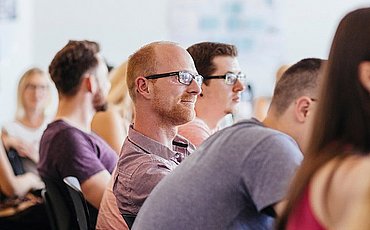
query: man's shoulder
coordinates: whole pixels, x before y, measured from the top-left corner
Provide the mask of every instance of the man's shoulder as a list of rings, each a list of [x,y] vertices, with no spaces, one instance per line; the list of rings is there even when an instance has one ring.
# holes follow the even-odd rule
[[[300,151],[294,139],[289,136],[288,135],[273,129],[266,127],[260,122],[255,119],[250,119],[248,120],[244,120],[237,123],[230,127],[228,127],[216,133],[215,137],[209,140],[208,147],[212,146],[221,150],[219,151],[225,151],[226,148],[233,152],[242,153],[246,156],[249,155],[253,155],[261,153],[268,154],[275,151],[278,151],[279,149],[292,151],[295,153],[299,153]],[[249,154],[245,155],[247,151]]]
[[[117,170],[119,174],[124,175],[131,177],[135,175],[139,175],[144,174],[153,169],[157,170],[162,168],[165,169],[169,168],[167,160],[153,154],[149,154],[139,151],[129,151],[121,155],[118,161]]]
[[[247,142],[250,140],[254,142],[255,143],[265,139],[271,136],[279,136],[281,135],[285,137],[290,138],[290,137],[283,133],[279,131],[266,127],[259,121],[255,119],[246,119],[248,120],[243,120],[238,122],[233,125],[222,130],[219,132],[226,132],[235,137],[234,138],[239,137],[243,140]]]
[[[88,134],[79,129],[64,122],[59,120],[58,120],[49,124],[45,130],[44,135],[45,137],[62,139],[69,140],[76,140],[76,136],[87,137],[88,137]]]
[[[5,122],[2,126],[2,129],[5,129],[6,131],[16,128],[14,127],[19,127],[19,123],[15,120],[11,120],[13,121],[9,121]]]

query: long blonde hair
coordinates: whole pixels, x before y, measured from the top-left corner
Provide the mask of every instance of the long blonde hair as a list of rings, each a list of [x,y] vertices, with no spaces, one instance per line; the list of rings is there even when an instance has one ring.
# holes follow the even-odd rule
[[[111,84],[111,88],[108,95],[107,99],[109,104],[117,106],[119,109],[120,115],[126,120],[130,122],[133,120],[134,112],[133,104],[131,98],[130,98],[126,80],[127,76],[127,66],[128,62],[126,61],[119,66],[115,68],[110,72],[109,76]]]

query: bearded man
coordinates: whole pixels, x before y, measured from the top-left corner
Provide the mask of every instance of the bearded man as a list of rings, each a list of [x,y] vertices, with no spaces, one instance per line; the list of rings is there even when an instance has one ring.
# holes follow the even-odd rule
[[[195,115],[194,109],[196,100],[201,91],[200,87],[203,78],[198,74],[191,56],[185,49],[174,43],[161,41],[148,44],[129,57],[127,75],[127,83],[130,95],[133,101],[135,110],[135,117],[123,146],[117,166],[113,190],[120,213],[124,216],[135,216],[149,194],[162,178],[170,172],[186,157],[194,150],[194,146],[185,139],[177,135],[177,126],[184,124],[194,119]]]
[[[66,187],[63,182],[63,177],[72,176],[77,178],[81,185],[82,192],[88,203],[91,220],[90,226],[94,227],[101,199],[117,161],[117,155],[102,138],[91,132],[90,124],[95,113],[102,110],[106,109],[106,97],[110,87],[107,68],[99,51],[99,44],[89,41],[71,41],[56,54],[49,67],[49,73],[57,88],[59,97],[58,109],[55,120],[49,124],[40,141],[40,160],[38,164],[38,172],[46,184],[46,190],[52,182],[60,191],[64,199],[69,205],[70,213],[75,213]],[[77,222],[71,224],[70,229],[75,229]]]

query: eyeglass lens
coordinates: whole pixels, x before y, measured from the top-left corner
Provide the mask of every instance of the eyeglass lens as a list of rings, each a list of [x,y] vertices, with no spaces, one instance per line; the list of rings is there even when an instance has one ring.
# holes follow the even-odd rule
[[[199,85],[203,84],[202,83],[202,77],[199,75],[195,75],[195,76],[188,72],[180,72],[179,74],[179,78],[178,78],[180,83],[187,85],[190,85],[192,80],[194,79],[197,83]]]
[[[232,85],[235,84],[237,79],[238,79],[243,82],[246,80],[244,79],[246,79],[244,74],[240,73],[241,74],[227,73],[225,79],[226,84]]]

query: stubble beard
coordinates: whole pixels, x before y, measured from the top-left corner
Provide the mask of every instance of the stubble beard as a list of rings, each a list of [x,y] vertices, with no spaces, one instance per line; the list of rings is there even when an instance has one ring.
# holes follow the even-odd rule
[[[177,126],[182,125],[194,119],[195,113],[194,108],[192,108],[188,106],[180,104],[175,104],[174,106],[170,106],[165,100],[161,100],[158,98],[154,98],[153,103],[153,108],[162,119],[163,120],[167,123],[174,124],[172,125]]]

